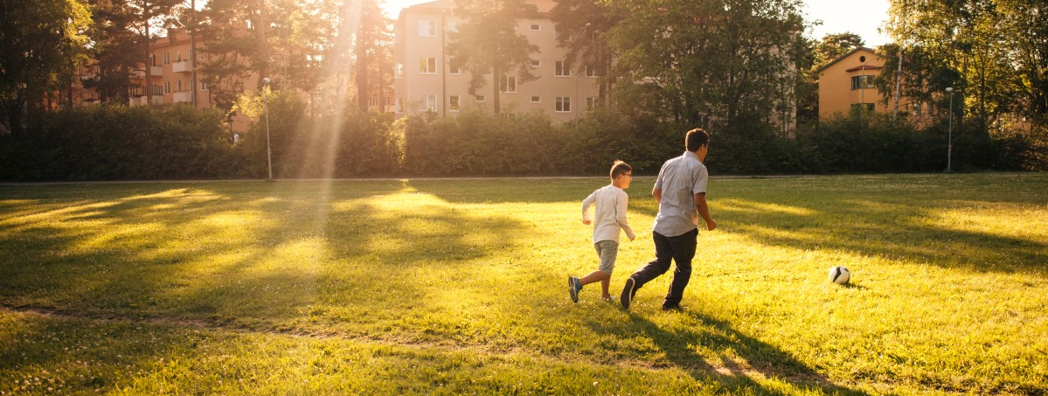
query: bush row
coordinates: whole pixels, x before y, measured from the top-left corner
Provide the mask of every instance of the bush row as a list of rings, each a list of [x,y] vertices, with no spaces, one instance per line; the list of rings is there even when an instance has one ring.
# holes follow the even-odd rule
[[[0,137],[0,181],[198,179],[268,178],[270,154],[274,178],[345,178],[407,176],[473,176],[604,175],[615,158],[629,162],[639,174],[656,174],[664,160],[683,153],[683,136],[689,127],[651,120],[638,120],[600,109],[577,123],[554,125],[544,114],[520,114],[508,118],[469,111],[445,120],[426,115],[394,120],[392,116],[366,113],[313,118],[299,100],[288,94],[270,97],[267,152],[267,126],[263,119],[251,126],[234,146],[218,112],[196,110],[188,106],[114,107],[84,108],[59,112],[35,123],[25,135]],[[937,126],[922,130],[881,117],[851,117],[824,120],[819,126],[798,128],[797,137],[781,138],[762,125],[739,126],[733,130],[713,130],[708,165],[715,174],[809,174],[838,173],[937,172],[946,169],[948,131]],[[1048,143],[1044,133],[1010,135],[992,139],[972,126],[960,125],[953,132],[953,170],[1048,170]]]

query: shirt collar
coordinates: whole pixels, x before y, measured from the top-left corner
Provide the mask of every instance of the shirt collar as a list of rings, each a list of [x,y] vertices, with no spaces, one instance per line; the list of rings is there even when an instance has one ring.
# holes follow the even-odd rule
[[[695,153],[690,151],[685,151],[684,155],[682,156],[686,158],[689,157],[689,156],[697,161],[701,162]]]

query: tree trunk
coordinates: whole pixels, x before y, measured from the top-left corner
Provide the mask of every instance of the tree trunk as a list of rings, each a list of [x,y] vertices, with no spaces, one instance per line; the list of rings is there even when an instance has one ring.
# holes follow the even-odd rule
[[[361,113],[366,113],[368,110],[368,66],[367,57],[366,34],[364,34],[365,27],[362,26],[358,34],[357,45],[357,89],[358,107]]]
[[[144,29],[145,55],[143,85],[147,99],[147,104],[152,104],[151,79],[151,69],[152,65],[151,61],[151,41],[149,31],[149,18],[150,20],[148,9],[143,10],[144,20]],[[144,5],[145,9],[149,5]]]
[[[498,67],[494,65],[492,69],[493,81],[493,100],[492,98],[493,106],[493,110],[496,115],[500,114],[500,88],[501,80]]]

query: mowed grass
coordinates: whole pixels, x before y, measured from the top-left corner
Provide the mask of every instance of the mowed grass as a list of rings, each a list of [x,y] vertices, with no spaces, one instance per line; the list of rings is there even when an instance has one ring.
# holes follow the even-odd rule
[[[607,182],[605,178],[99,184],[0,186],[0,394],[98,393],[113,394],[706,394],[1046,394],[1048,384],[1048,173],[847,176],[756,179],[713,178],[709,187],[710,208],[721,228],[700,234],[692,278],[679,313],[658,310],[671,278],[669,273],[641,289],[630,312],[600,299],[599,285],[587,286],[576,305],[568,298],[566,276],[590,273],[597,265],[590,229],[580,223],[581,199]],[[638,177],[630,189],[630,221],[640,236],[632,243],[623,239],[611,288],[616,297],[626,277],[653,257],[650,226],[657,207],[650,195],[653,177]],[[852,286],[830,284],[827,270],[838,264],[852,270]]]

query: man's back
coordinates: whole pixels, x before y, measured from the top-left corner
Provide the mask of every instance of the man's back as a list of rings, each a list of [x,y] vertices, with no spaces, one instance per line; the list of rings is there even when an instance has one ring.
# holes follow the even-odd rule
[[[706,192],[706,188],[708,176],[707,169],[693,152],[686,152],[682,155],[666,161],[661,169],[654,188],[662,191],[658,214],[653,227],[654,231],[666,236],[674,236],[681,235],[697,228],[694,221],[695,213],[694,194]]]

